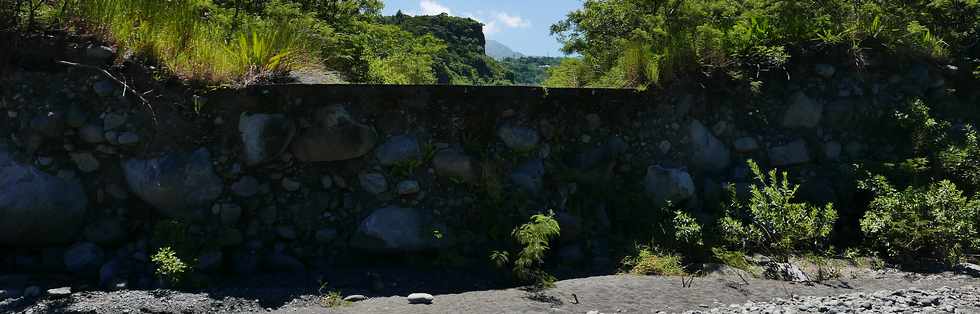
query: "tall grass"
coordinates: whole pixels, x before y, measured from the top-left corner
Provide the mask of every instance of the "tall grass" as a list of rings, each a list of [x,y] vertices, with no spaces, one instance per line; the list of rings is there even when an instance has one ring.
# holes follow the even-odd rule
[[[241,21],[227,21],[217,17],[222,9],[214,6],[207,0],[89,0],[80,2],[77,12],[78,20],[92,31],[117,44],[121,52],[130,52],[155,62],[182,79],[219,83],[248,84],[261,77],[283,74],[304,62],[309,54],[303,44],[302,32],[289,24],[285,19],[262,19],[246,16],[240,17]]]

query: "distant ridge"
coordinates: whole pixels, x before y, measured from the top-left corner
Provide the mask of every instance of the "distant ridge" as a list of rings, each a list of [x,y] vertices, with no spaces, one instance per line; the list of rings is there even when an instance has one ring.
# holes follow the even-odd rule
[[[494,40],[487,40],[485,45],[486,55],[498,60],[501,60],[505,58],[518,58],[526,56],[521,53],[515,51],[503,44]]]

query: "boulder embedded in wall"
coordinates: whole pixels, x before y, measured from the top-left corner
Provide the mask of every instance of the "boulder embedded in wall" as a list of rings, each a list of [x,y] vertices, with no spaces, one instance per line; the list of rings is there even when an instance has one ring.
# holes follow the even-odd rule
[[[440,224],[435,223],[431,214],[426,211],[412,208],[390,207],[377,209],[361,222],[356,233],[351,240],[351,246],[355,248],[370,251],[390,253],[413,252],[442,248],[449,244],[446,233],[446,228]]]
[[[735,140],[734,145],[735,151],[739,153],[748,153],[757,150],[759,147],[759,145],[755,138],[751,137],[742,137]]]
[[[378,136],[373,128],[356,122],[350,116],[341,106],[327,106],[317,111],[316,116],[315,126],[306,130],[292,142],[291,149],[294,155],[300,160],[306,162],[331,161],[349,160],[360,157],[370,152],[378,142]]]
[[[582,180],[588,182],[601,182],[612,178],[613,173],[613,169],[621,155],[627,150],[628,146],[625,141],[618,137],[612,137],[601,146],[593,148],[577,155],[569,162]]]
[[[475,169],[475,163],[472,158],[463,153],[449,149],[438,152],[433,158],[432,163],[434,169],[439,176],[454,178],[467,182],[472,182],[476,180],[477,176]]]
[[[104,251],[98,246],[92,243],[83,242],[74,245],[67,250],[64,254],[64,263],[68,271],[76,273],[92,273],[98,271],[104,259],[105,255]]]
[[[141,199],[156,208],[165,215],[172,218],[197,219],[201,218],[205,212],[209,212],[212,202],[221,195],[223,187],[223,182],[215,173],[212,166],[209,153],[206,149],[202,148],[190,153],[170,153],[161,157],[152,159],[132,159],[122,161],[122,167],[130,190]]]
[[[511,179],[513,183],[528,193],[535,194],[539,192],[543,189],[543,179],[545,171],[544,165],[542,159],[532,159],[521,164],[511,175]]]
[[[498,129],[497,134],[500,139],[504,142],[507,147],[517,151],[531,151],[536,147],[540,139],[538,132],[534,129],[524,127],[508,125],[503,125]]]
[[[730,153],[727,147],[717,138],[700,122],[696,120],[692,120],[689,126],[689,134],[691,142],[692,164],[695,168],[705,171],[712,172],[718,172],[727,168],[730,162]]]
[[[420,159],[422,156],[421,150],[417,140],[413,137],[408,135],[401,135],[392,137],[387,141],[378,147],[377,152],[377,157],[381,165],[388,166],[415,159]]]
[[[695,196],[695,185],[689,173],[681,169],[675,169],[665,168],[658,165],[648,167],[644,183],[646,193],[653,198],[654,206],[663,206],[668,202],[675,204],[691,199]]]
[[[809,152],[805,143],[801,138],[785,145],[773,147],[769,149],[769,159],[772,166],[778,167],[789,166],[808,163],[810,160]]]
[[[37,246],[63,244],[69,243],[75,239],[83,224],[88,200],[80,183],[53,176],[30,165],[20,163],[14,160],[11,152],[6,146],[0,145],[0,245],[25,246]]]
[[[800,90],[791,96],[789,101],[789,105],[784,115],[782,125],[788,128],[811,128],[817,126],[820,122],[823,112],[823,104],[812,99]]]
[[[284,114],[247,114],[243,113],[240,117],[238,128],[240,133],[243,144],[243,157],[246,164],[250,166],[259,164],[274,158],[283,152],[288,146],[290,141],[295,133],[295,128],[289,119]]]

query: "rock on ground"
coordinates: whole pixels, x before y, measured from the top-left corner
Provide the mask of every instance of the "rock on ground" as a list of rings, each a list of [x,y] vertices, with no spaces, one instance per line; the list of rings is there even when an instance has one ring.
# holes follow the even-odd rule
[[[406,297],[410,304],[429,304],[433,302],[435,298],[431,294],[423,293],[413,293]]]

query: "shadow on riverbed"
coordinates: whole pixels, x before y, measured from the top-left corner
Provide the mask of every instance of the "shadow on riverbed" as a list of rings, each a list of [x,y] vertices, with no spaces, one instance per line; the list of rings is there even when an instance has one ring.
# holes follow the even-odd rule
[[[358,294],[373,298],[380,297],[403,296],[418,292],[436,295],[455,294],[477,291],[505,289],[516,287],[507,269],[483,268],[443,268],[432,266],[415,266],[397,263],[380,262],[368,267],[322,267],[310,271],[294,273],[259,273],[248,275],[215,275],[208,279],[208,287],[203,289],[181,289],[180,292],[206,296],[213,304],[232,299],[244,300],[256,303],[264,309],[278,309],[302,297],[317,297],[335,291],[344,296]],[[0,290],[5,290],[11,295],[5,302],[0,294],[0,312],[19,312],[35,308],[40,303],[46,312],[65,312],[64,308],[73,301],[71,297],[53,301],[51,296],[43,295],[47,289],[70,286],[74,293],[100,293],[108,291],[99,288],[91,281],[58,274],[26,274],[8,275],[0,274]],[[560,279],[570,279],[607,274],[564,269],[554,271]],[[151,296],[158,299],[167,299],[179,292],[171,290],[147,290]],[[43,296],[36,298],[20,298],[27,287],[39,287]]]

